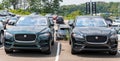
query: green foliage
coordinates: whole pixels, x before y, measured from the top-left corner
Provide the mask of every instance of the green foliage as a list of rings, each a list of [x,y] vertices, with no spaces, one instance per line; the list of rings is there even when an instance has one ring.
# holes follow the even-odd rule
[[[29,2],[30,8],[28,8],[34,12],[37,12],[35,11],[42,13],[54,13],[56,10],[58,12],[60,6],[60,2],[63,0],[26,0]]]
[[[3,10],[4,8],[2,4],[0,4],[0,10]]]
[[[3,0],[2,2],[4,6],[4,8],[10,8],[12,5],[14,9],[17,9],[18,0]]]
[[[80,16],[81,14],[80,10],[76,10],[78,11],[74,11],[66,16],[65,19],[75,19],[76,16]]]
[[[30,12],[20,9],[16,10],[9,10],[10,12],[21,15],[29,15],[30,13]]]
[[[97,13],[112,13],[112,16],[118,16],[119,15],[118,10],[118,6],[120,3],[120,2],[112,2],[108,3],[104,2],[97,2],[96,5],[97,5],[96,8]],[[63,13],[62,15],[65,16],[69,17],[68,16],[70,17],[70,15],[68,15],[75,11],[80,10],[80,11],[82,15],[86,15],[86,4],[84,3],[85,4],[77,5],[65,5],[61,6],[61,9]],[[105,14],[101,16],[107,16]],[[73,18],[74,18],[74,17],[73,16]]]

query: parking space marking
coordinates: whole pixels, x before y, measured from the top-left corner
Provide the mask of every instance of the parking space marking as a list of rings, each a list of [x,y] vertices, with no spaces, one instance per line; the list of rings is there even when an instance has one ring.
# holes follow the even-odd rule
[[[4,49],[4,47],[0,47],[0,50]]]
[[[59,61],[59,57],[60,51],[60,43],[58,41],[57,50],[55,61]]]
[[[120,50],[118,50],[118,53],[120,53]]]

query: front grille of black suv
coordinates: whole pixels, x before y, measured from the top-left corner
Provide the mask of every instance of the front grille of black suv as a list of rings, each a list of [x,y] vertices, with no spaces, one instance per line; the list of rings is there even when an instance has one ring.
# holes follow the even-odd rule
[[[94,35],[96,36],[86,36],[87,43],[88,42],[99,43],[100,41],[100,43],[108,41],[107,40],[107,36],[100,36]]]
[[[34,34],[15,34],[15,40],[20,41],[34,41],[36,39],[36,35]]]

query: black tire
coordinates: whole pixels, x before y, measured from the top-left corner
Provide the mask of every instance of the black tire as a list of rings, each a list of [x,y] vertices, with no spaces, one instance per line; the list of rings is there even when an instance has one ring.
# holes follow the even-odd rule
[[[54,43],[54,37],[53,35],[51,44],[53,47]]]
[[[69,45],[71,45],[71,40],[69,40]]]
[[[76,50],[71,49],[71,54],[77,54],[79,52],[74,51]]]
[[[51,44],[53,47],[54,43],[54,39]]]
[[[11,49],[7,49],[5,48],[6,55],[7,54],[13,53],[13,50]]]
[[[44,52],[46,54],[51,54],[51,50],[50,49]]]
[[[49,49],[46,51],[43,52],[46,54],[51,54],[51,44],[49,42]]]
[[[73,48],[73,44],[71,42],[71,54],[77,54],[77,53]]]
[[[3,44],[4,42],[4,34],[2,33],[0,33],[0,44]]]
[[[109,51],[109,54],[112,55],[116,55],[117,54],[117,50],[115,51]]]

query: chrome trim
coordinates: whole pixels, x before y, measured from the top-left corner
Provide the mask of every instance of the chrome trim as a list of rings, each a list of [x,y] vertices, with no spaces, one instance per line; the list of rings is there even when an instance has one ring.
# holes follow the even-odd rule
[[[31,43],[35,42],[35,40],[31,41],[23,41],[15,40],[16,42],[21,43]]]

